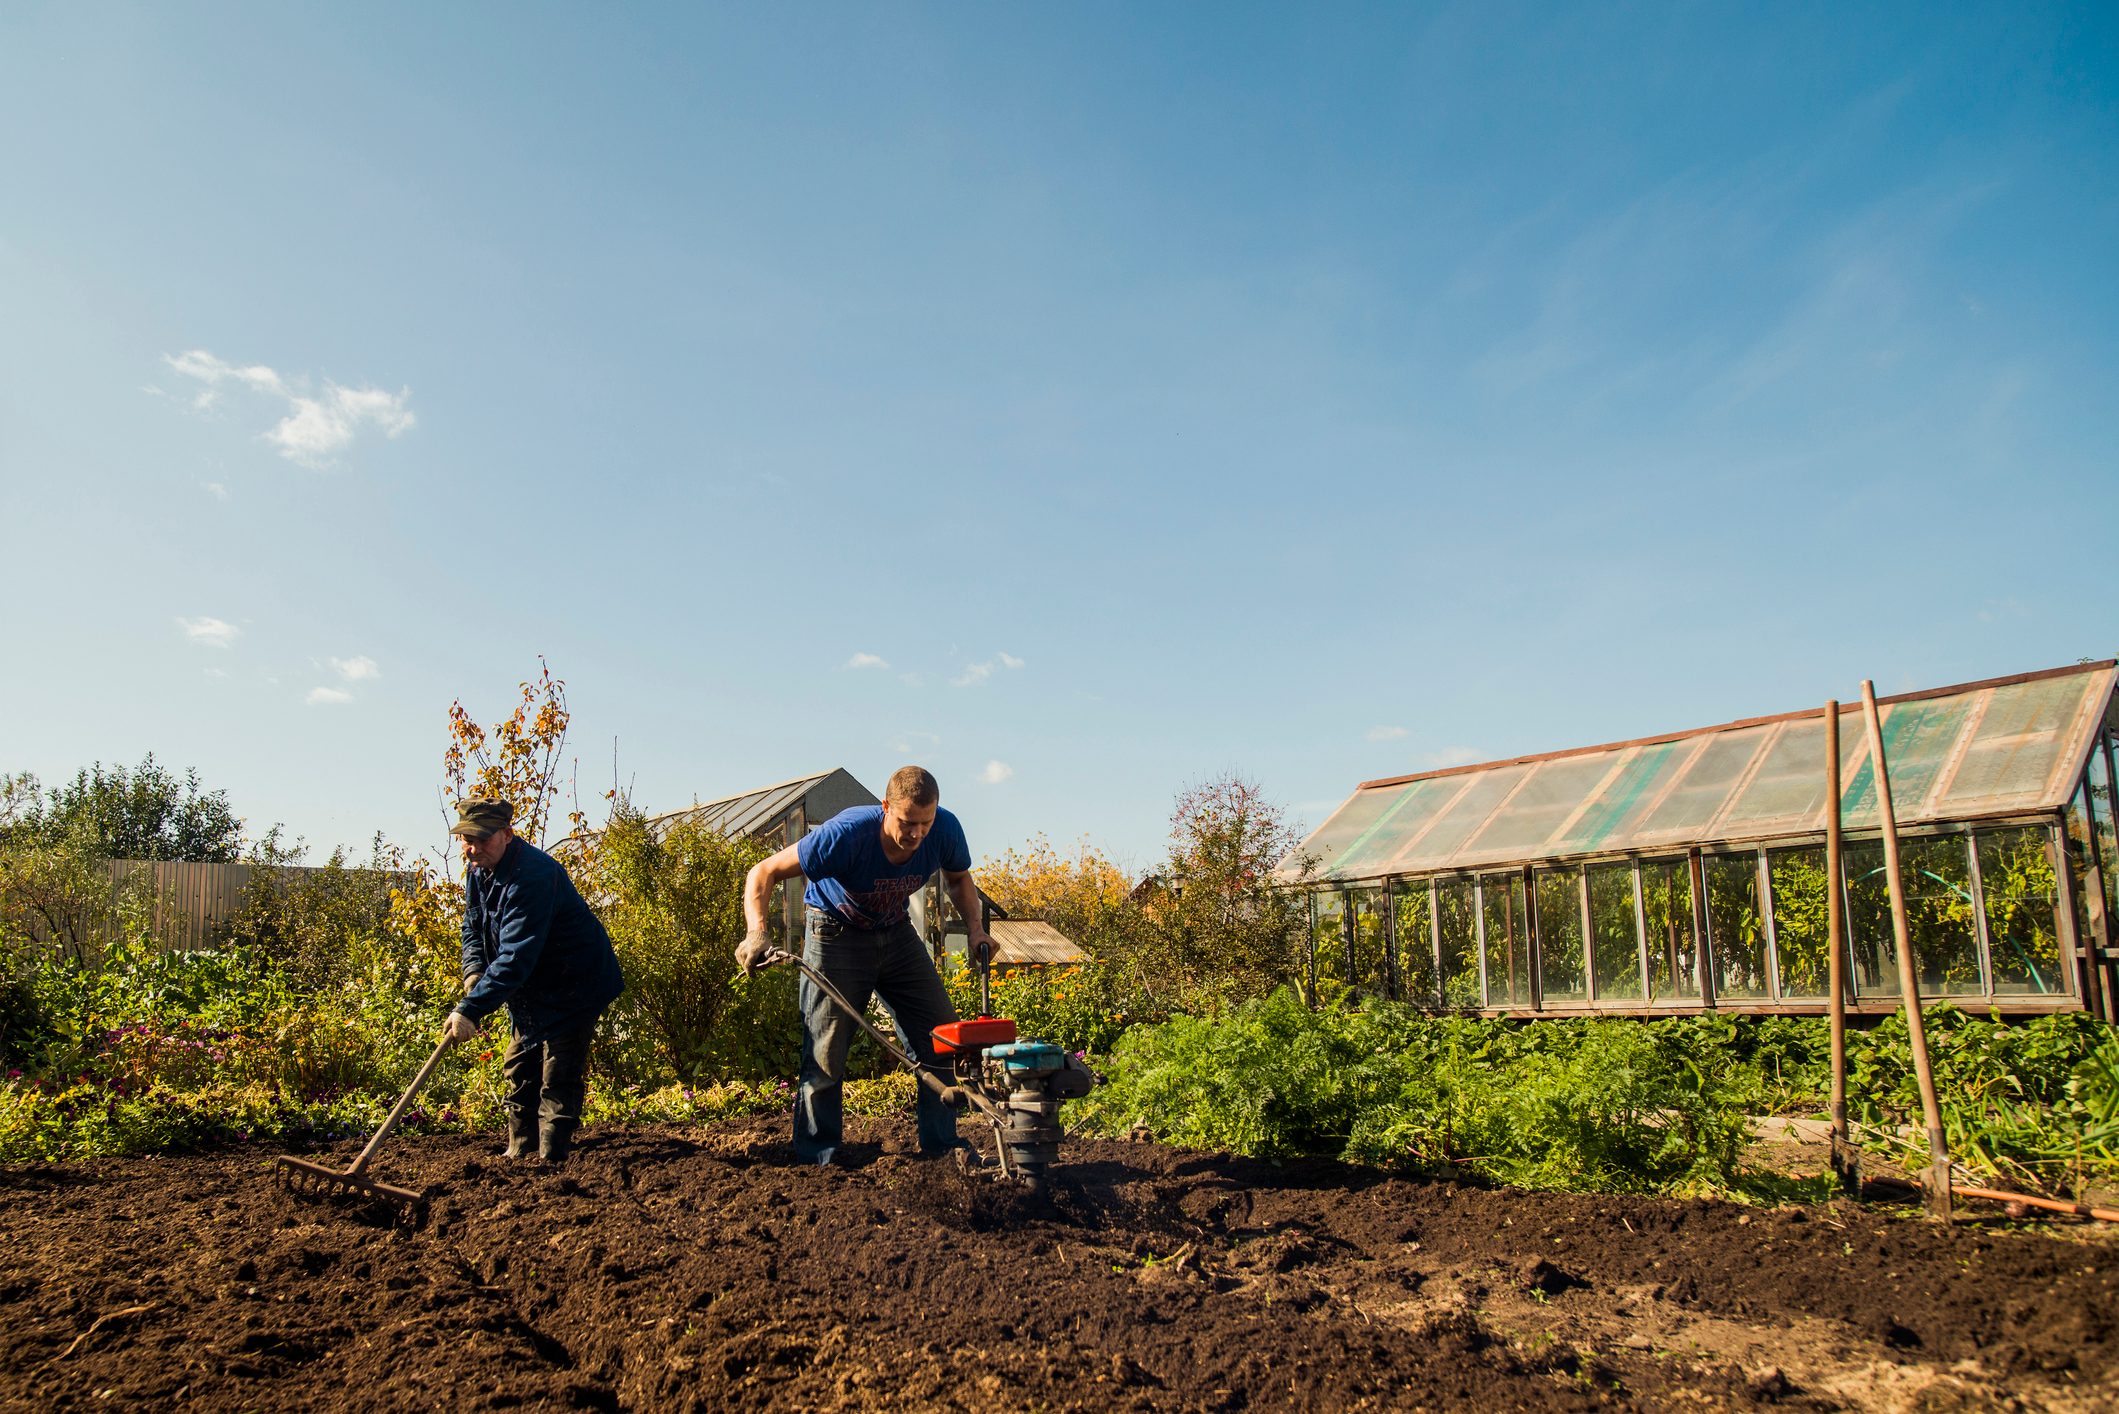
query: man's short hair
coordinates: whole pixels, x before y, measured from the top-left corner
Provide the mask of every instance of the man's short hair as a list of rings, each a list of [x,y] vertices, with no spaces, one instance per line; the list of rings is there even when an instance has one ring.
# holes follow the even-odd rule
[[[927,769],[914,765],[908,765],[897,770],[890,778],[884,797],[886,804],[900,804],[922,807],[939,804],[939,786],[934,776]]]

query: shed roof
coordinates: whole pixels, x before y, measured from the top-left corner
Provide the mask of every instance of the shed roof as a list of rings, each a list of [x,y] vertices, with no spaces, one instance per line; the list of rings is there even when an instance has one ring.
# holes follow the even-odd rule
[[[1810,834],[1825,829],[1824,722],[1820,709],[1617,743],[1366,782],[1280,867],[1291,878],[1306,855],[1320,878],[1357,879]],[[2059,809],[2069,797],[2113,698],[2116,665],[2110,660],[1879,699],[1880,715],[1897,817],[1903,825]],[[1841,743],[1844,827],[1877,827],[1874,775],[1859,702],[1842,705]]]
[[[1038,920],[1020,920],[995,918],[989,921],[988,930],[996,945],[994,962],[1005,965],[1078,963],[1084,956],[1080,948],[1050,923]]]

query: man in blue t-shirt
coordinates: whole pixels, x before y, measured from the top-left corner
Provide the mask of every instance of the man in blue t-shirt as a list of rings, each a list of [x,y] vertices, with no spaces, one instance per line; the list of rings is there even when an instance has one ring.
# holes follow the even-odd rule
[[[882,805],[850,808],[751,869],[743,891],[747,935],[734,954],[747,973],[758,969],[770,949],[767,916],[774,884],[805,875],[806,931],[802,959],[821,973],[857,1008],[879,996],[892,1018],[901,1043],[947,1084],[952,1076],[935,1059],[933,1028],[959,1019],[923,942],[909,921],[907,902],[939,868],[966,927],[972,957],[990,960],[993,945],[983,925],[966,836],[954,814],[939,808],[939,787],[928,770],[908,765],[892,775]],[[845,1059],[857,1026],[805,975],[799,989],[805,1046],[794,1112],[794,1146],[805,1160],[830,1165],[843,1135],[842,1085]],[[924,1085],[918,1088],[918,1136],[921,1155],[933,1157],[958,1148],[955,1112]]]

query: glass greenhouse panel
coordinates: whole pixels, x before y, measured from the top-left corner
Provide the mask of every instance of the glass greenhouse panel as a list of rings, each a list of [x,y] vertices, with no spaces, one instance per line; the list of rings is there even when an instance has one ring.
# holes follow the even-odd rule
[[[1431,829],[1410,847],[1410,853],[1397,860],[1399,867],[1414,868],[1445,865],[1480,828],[1530,768],[1524,765],[1494,769],[1473,775],[1468,786],[1462,777],[1443,778],[1442,784],[1449,786],[1455,801],[1442,810]]]
[[[1768,861],[1774,943],[1779,969],[1780,995],[1787,999],[1826,999],[1829,995],[1829,970],[1828,913],[1830,893],[1824,847],[1770,851]]]
[[[2119,916],[2119,822],[2113,814],[2114,794],[2107,761],[2101,745],[2091,751],[2089,768],[2086,773],[2098,855],[2106,893],[2106,917]]]
[[[1895,812],[1901,825],[1920,816],[1930,791],[1964,729],[1978,694],[1894,704],[1880,710],[1881,724]],[[1873,759],[1865,759],[1844,788],[1843,825],[1847,828],[1880,828]],[[1866,725],[1857,729],[1866,740]]]
[[[1414,782],[1410,786],[1358,791],[1315,832],[1304,843],[1301,851],[1310,856],[1317,872],[1325,874],[1341,871],[1348,862],[1346,856],[1380,832],[1377,828],[1386,815],[1404,804],[1405,798],[1425,783]]]
[[[2048,831],[2040,826],[1980,831],[1977,835],[1982,895],[1988,931],[1994,992],[1999,995],[2047,995],[2072,991],[2061,964],[2057,925],[2058,893]]]
[[[1573,867],[1539,870],[1535,876],[1541,1000],[1545,1005],[1585,1001],[1588,995],[1582,916],[1582,870]]]
[[[1979,964],[1976,910],[1971,886],[1968,836],[1954,834],[1908,839],[1900,847],[1909,926],[1920,989],[1923,996],[1978,996],[1985,991]]]
[[[1699,998],[1698,955],[1695,938],[1689,860],[1681,858],[1645,861],[1639,866],[1649,954],[1649,999]]]
[[[1394,883],[1392,891],[1402,998],[1409,1001],[1432,1002],[1438,999],[1431,925],[1431,895],[1427,880],[1401,880]]]
[[[1509,855],[1518,857],[1543,853],[1546,841],[1574,816],[1601,782],[1610,774],[1616,760],[1612,753],[1596,753],[1537,764],[1529,780],[1516,790],[1466,847],[1473,856]]]
[[[1532,1003],[1528,914],[1525,907],[1523,879],[1519,873],[1483,876],[1480,885],[1486,955],[1487,1004],[1492,1007],[1529,1007]]]
[[[1651,835],[1698,836],[1722,811],[1732,790],[1775,729],[1769,726],[1725,732],[1708,738],[1672,790],[1644,823],[1644,831]]]
[[[2028,806],[2044,803],[2050,779],[2073,744],[2068,729],[2080,716],[2090,696],[2104,689],[2101,674],[2083,674],[2008,685],[1993,689],[1973,736],[1965,748],[1947,788],[1931,813],[1946,813],[2018,803]]]
[[[1768,998],[1765,925],[1759,897],[1757,856],[1750,851],[1739,854],[1707,855],[1703,860],[1710,946],[1717,999],[1752,1000]]]
[[[1637,832],[1640,814],[1659,796],[1661,789],[1691,756],[1691,740],[1651,744],[1629,751],[1623,769],[1600,790],[1563,835],[1550,841],[1547,847],[1550,853],[1574,853],[1619,848]]]
[[[1389,961],[1387,954],[1387,895],[1381,888],[1351,891],[1349,897],[1353,910],[1353,925],[1346,980],[1359,993],[1379,996],[1388,995]]]
[[[1880,840],[1848,841],[1843,848],[1843,867],[1846,891],[1846,925],[1852,968],[1851,980],[1856,994],[1863,997],[1897,997],[1900,991],[1883,848]]]
[[[1335,981],[1345,978],[1347,957],[1346,934],[1347,922],[1345,894],[1338,890],[1325,890],[1312,893],[1312,940],[1315,975],[1321,981]]]
[[[2091,914],[2091,890],[2094,878],[2089,867],[2094,851],[2083,789],[2078,786],[2064,813],[2067,860],[2071,877],[2076,935],[2086,948],[2096,941]],[[2110,916],[2100,910],[2099,917]]]
[[[1758,768],[1727,815],[1723,816],[1719,828],[1728,833],[1748,833],[1766,821],[1807,820],[1820,814],[1825,803],[1826,770],[1824,724],[1819,720],[1784,723]],[[1849,747],[1843,734],[1842,753]]]
[[[1640,961],[1640,942],[1631,863],[1624,862],[1591,866],[1586,875],[1590,911],[1592,959],[1595,971],[1597,1001],[1602,1002],[1639,1001],[1644,995]]]
[[[1444,1005],[1453,1008],[1479,1008],[1482,1004],[1476,947],[1476,922],[1473,887],[1469,879],[1439,881],[1436,885],[1436,904],[1440,935],[1442,993]]]
[[[1361,794],[1376,797],[1381,807],[1366,810],[1342,823],[1337,815],[1329,823],[1335,855],[1328,869],[1341,876],[1380,872],[1403,845],[1456,796],[1463,784],[1460,779],[1444,778],[1410,782],[1402,786],[1376,788]]]

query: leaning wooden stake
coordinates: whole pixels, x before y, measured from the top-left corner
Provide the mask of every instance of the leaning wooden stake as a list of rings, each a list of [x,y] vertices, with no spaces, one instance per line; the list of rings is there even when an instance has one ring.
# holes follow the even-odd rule
[[[1844,906],[1844,873],[1842,851],[1842,806],[1840,704],[1835,698],[1825,706],[1826,777],[1828,800],[1826,815],[1828,973],[1830,1006],[1831,1104],[1830,1163],[1845,1190],[1858,1196],[1861,1184],[1859,1151],[1849,1140],[1846,1095],[1846,989]]]
[[[1929,1214],[1946,1222],[1952,1217],[1951,1172],[1947,1145],[1927,1045],[1903,887],[1897,831],[1879,714],[1871,680],[1861,684],[1875,783],[1900,980],[1908,1024],[1909,1038],[1929,1142],[1930,1166],[1926,1176],[1925,1189]]]

